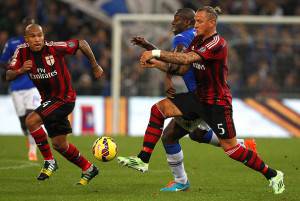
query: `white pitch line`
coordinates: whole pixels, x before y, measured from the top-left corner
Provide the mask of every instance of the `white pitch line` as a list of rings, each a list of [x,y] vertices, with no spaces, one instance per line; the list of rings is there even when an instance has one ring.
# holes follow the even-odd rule
[[[0,163],[8,162],[15,163],[16,163],[16,164],[12,166],[8,166],[0,167],[0,170],[5,170],[18,169],[22,169],[36,166],[40,166],[39,164],[32,162],[26,161],[10,160],[0,160]]]

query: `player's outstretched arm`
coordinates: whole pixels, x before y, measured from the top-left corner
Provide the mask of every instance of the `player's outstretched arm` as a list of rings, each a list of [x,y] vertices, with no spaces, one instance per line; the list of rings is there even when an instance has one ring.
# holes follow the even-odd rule
[[[22,67],[16,70],[12,70],[10,69],[6,71],[6,80],[9,81],[16,79],[16,77],[27,72],[28,71],[30,71],[32,67],[32,61],[30,60],[26,60],[28,61],[25,61]]]
[[[140,66],[143,68],[156,68],[164,72],[174,75],[183,75],[188,71],[189,67],[189,65],[177,65],[173,68],[170,64],[159,60],[154,58],[153,58],[148,61],[144,63],[140,63]]]
[[[147,50],[151,50],[158,49],[156,46],[148,41],[143,37],[139,36],[136,36],[131,39],[131,43],[134,45],[136,45]]]
[[[92,70],[95,78],[98,79],[100,78],[103,73],[103,69],[102,68],[97,62],[95,58],[94,54],[91,49],[88,43],[84,40],[79,40],[79,48],[82,52],[88,59],[92,67]]]
[[[153,50],[151,51],[145,51],[142,55],[140,61],[141,64],[144,63],[153,58],[156,58],[162,61],[168,62],[169,63],[185,65],[190,64],[197,61],[201,61],[202,60],[201,56],[196,53],[192,51],[187,53],[177,52],[170,52],[162,50]]]

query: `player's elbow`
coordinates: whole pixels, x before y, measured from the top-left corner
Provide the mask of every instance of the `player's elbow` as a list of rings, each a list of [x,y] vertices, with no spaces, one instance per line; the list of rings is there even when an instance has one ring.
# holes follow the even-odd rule
[[[82,39],[84,40],[79,40],[79,48],[81,48],[87,45],[88,44],[86,40]]]

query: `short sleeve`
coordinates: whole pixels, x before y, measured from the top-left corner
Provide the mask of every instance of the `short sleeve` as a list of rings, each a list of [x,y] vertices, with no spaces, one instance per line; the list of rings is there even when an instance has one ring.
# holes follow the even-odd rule
[[[13,57],[12,57],[8,68],[11,70],[15,70],[20,69],[22,64],[21,63],[21,49],[19,48],[17,48],[14,53]]]
[[[57,51],[59,51],[60,54],[64,55],[68,54],[70,55],[75,54],[78,48],[79,42],[78,40],[72,39],[72,40],[60,42],[53,42],[53,45]]]
[[[175,49],[177,46],[182,45],[186,48],[188,48],[189,45],[188,42],[184,37],[185,36],[178,35],[176,36],[175,36],[173,40],[173,44],[171,45],[173,45],[173,49]]]

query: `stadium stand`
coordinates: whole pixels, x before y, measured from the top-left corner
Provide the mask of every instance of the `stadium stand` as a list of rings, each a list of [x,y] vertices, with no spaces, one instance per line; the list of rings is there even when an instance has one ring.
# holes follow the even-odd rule
[[[250,27],[240,24],[233,27],[220,26],[220,30],[230,41],[230,82],[234,97],[257,96],[271,96],[284,97],[290,94],[299,94],[300,80],[296,78],[300,73],[300,47],[299,26],[270,25]],[[4,44],[9,37],[19,34],[18,27],[24,17],[35,17],[39,23],[45,26],[48,40],[66,40],[72,38],[85,38],[89,41],[97,59],[104,68],[105,74],[104,78],[99,81],[95,81],[92,76],[87,62],[81,54],[77,54],[76,57],[68,58],[69,67],[73,76],[73,82],[79,95],[101,95],[106,96],[110,95],[111,63],[111,40],[112,30],[107,24],[91,17],[76,9],[71,5],[58,0],[31,0],[26,6],[22,0],[12,0],[8,1],[0,1],[0,52],[4,48]],[[236,15],[244,14],[251,15],[266,15],[277,16],[300,15],[300,3],[296,0],[274,1],[252,0],[235,1],[227,0],[214,0],[196,1],[178,0],[170,6],[170,1],[151,1],[156,6],[151,6],[151,11],[142,6],[138,9],[137,4],[138,0],[123,0],[123,5],[127,5],[127,9],[114,7],[122,12],[132,12],[167,13],[171,14],[179,7],[190,7],[196,9],[203,4],[212,6],[219,5],[223,10],[223,14]],[[141,71],[137,63],[133,64],[129,61],[136,60],[140,53],[132,48],[122,49],[126,53],[124,61],[127,70],[122,73],[122,95],[129,96],[144,96],[148,95],[155,96],[164,95],[162,80],[154,84],[149,82],[156,76],[150,73],[146,74]],[[106,5],[101,5],[101,1],[93,0],[85,0],[92,5],[97,5],[101,12],[106,9],[110,17],[119,11],[108,5],[113,1],[106,1]],[[8,85],[1,75],[0,94],[7,94]],[[169,37],[166,33],[156,40],[158,46],[167,49],[169,46],[160,46]],[[163,9],[156,4],[163,2]],[[141,80],[143,80],[142,84],[135,84]]]

